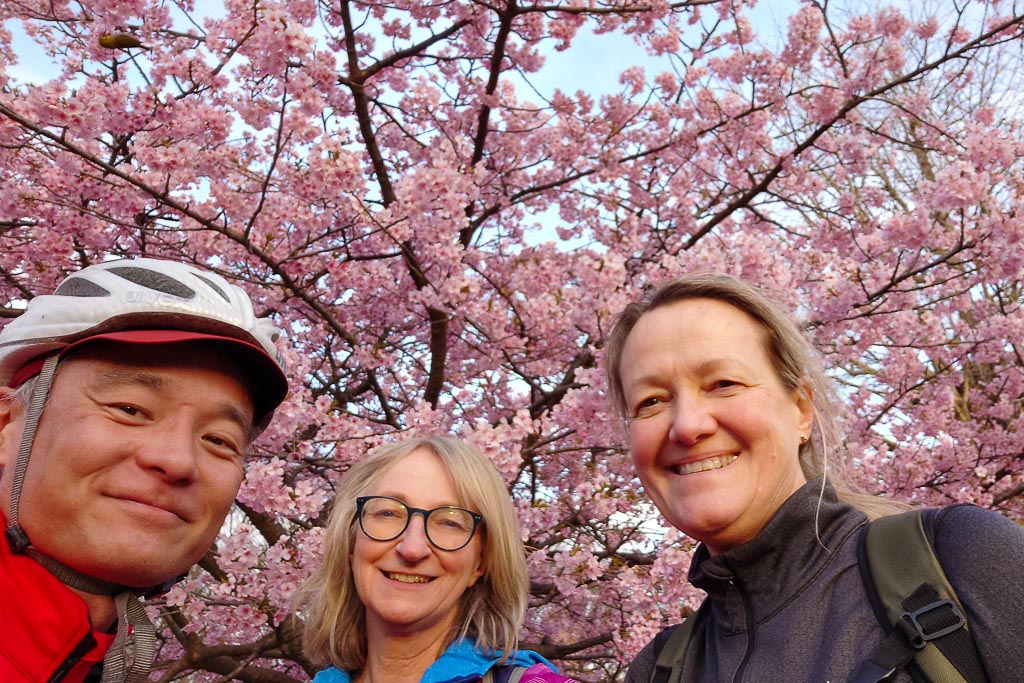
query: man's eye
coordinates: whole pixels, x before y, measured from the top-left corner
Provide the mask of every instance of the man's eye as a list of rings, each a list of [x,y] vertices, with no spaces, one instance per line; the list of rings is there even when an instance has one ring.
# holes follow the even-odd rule
[[[226,449],[236,452],[240,452],[240,450],[237,446],[234,440],[215,435],[209,435],[204,438],[207,442],[219,448]]]
[[[139,408],[135,406],[125,404],[123,405],[116,405],[115,408],[119,411],[131,416],[137,416],[142,413]]]

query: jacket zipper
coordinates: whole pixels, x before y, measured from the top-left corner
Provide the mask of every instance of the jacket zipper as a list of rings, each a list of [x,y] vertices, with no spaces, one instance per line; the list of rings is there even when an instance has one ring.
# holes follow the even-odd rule
[[[62,680],[68,673],[81,659],[87,653],[96,646],[96,642],[91,633],[87,633],[86,635],[71,652],[68,656],[49,678],[47,683],[57,683]]]
[[[755,641],[755,633],[752,607],[748,595],[741,585],[731,580],[730,582],[739,595],[743,606],[747,626],[748,640],[744,655],[737,670],[734,679],[734,683],[739,683],[744,680],[744,674],[752,655]]]

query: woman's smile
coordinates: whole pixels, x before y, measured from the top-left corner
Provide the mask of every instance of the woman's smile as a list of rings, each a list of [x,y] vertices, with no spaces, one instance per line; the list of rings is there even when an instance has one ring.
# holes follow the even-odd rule
[[[401,583],[410,584],[420,584],[427,583],[433,580],[433,577],[428,577],[420,575],[394,572],[384,571],[384,575],[388,578]]]
[[[726,456],[714,456],[693,461],[686,462],[670,467],[676,474],[683,475],[687,475],[720,469],[726,467],[734,462],[738,456],[734,455],[728,455]]]

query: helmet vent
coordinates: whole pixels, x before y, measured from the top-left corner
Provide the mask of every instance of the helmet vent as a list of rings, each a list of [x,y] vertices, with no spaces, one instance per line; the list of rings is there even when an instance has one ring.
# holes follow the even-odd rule
[[[202,281],[212,289],[222,298],[230,304],[231,300],[225,291],[213,281],[201,275],[196,274],[195,277]]]
[[[106,269],[111,273],[143,287],[183,299],[191,299],[195,297],[195,291],[179,281],[155,271],[143,268],[125,266],[123,267],[113,267]]]
[[[99,297],[110,296],[110,292],[99,285],[83,277],[77,277],[73,276],[68,278],[54,291],[54,295],[76,297]]]

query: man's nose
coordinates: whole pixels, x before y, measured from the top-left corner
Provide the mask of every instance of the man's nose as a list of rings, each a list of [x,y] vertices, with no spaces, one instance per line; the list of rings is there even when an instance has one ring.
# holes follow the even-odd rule
[[[192,428],[188,419],[182,417],[165,421],[141,437],[141,443],[136,444],[136,459],[142,467],[158,472],[162,477],[173,483],[189,483],[197,480],[199,471],[198,462],[200,445],[196,431]]]

